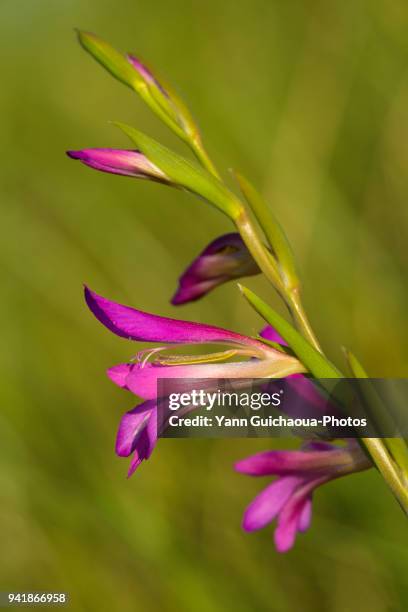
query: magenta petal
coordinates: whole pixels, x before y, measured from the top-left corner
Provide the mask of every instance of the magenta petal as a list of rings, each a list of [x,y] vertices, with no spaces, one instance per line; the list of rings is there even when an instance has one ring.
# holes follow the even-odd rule
[[[252,502],[245,511],[243,522],[243,528],[247,531],[254,531],[262,528],[272,521],[279,513],[296,489],[303,481],[302,477],[290,476],[285,476],[276,480],[262,491]]]
[[[340,458],[345,454],[340,448],[330,447],[324,450],[289,450],[265,451],[246,458],[236,463],[234,468],[239,472],[253,476],[276,475],[299,473],[303,474],[329,471],[334,459],[338,457]]]
[[[147,460],[151,455],[157,443],[157,411],[153,409],[151,417],[148,421],[146,427],[142,429],[135,442],[134,443],[134,451],[128,473],[129,478],[139,466],[143,460]]]
[[[119,365],[111,367],[107,372],[109,378],[116,384],[120,387],[125,388],[126,386],[126,379],[129,373],[132,364],[119,364]]]
[[[274,539],[276,550],[281,553],[286,552],[292,548],[295,542],[297,532],[297,528],[299,520],[299,512],[295,512],[283,522],[280,523],[275,530],[274,535]]]
[[[156,412],[157,408],[156,402],[152,401],[148,401],[138,406],[124,415],[121,420],[118,431],[116,442],[116,453],[120,456],[129,456],[135,449],[135,447],[143,431],[148,425],[150,421]]]
[[[197,282],[195,279],[191,280],[187,280],[182,283],[181,282],[179,287],[171,300],[171,303],[176,306],[188,303],[199,299],[221,284],[231,279],[227,277],[218,277],[214,279]]]
[[[130,478],[140,465],[143,460],[143,456],[142,457],[136,450],[134,454],[132,457],[127,476]]]
[[[310,495],[303,503],[303,507],[300,509],[299,514],[298,524],[297,528],[299,532],[304,532],[308,530],[310,526],[311,522],[312,514],[312,498]]]
[[[324,483],[331,479],[328,475],[308,480],[303,480],[303,485],[299,486],[292,496],[287,501],[281,509],[278,518],[278,524],[274,535],[275,545],[278,552],[286,552],[293,547],[295,540],[297,531],[305,530],[308,526],[310,521],[310,508],[307,507],[307,503],[314,489]]]
[[[284,340],[273,327],[268,325],[262,329],[259,335],[267,340],[270,340],[271,342],[275,342],[284,346],[287,346],[287,344]]]
[[[170,343],[231,343],[256,346],[262,350],[266,348],[262,343],[254,339],[214,326],[163,317],[144,312],[106,299],[85,287],[85,298],[89,308],[100,322],[117,335],[131,340],[151,342]]]

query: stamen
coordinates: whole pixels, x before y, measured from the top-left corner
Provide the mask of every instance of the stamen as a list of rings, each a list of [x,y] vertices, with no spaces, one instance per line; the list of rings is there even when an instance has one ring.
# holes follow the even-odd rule
[[[141,368],[144,368],[150,357],[156,353],[167,349],[169,347],[165,346],[160,347],[151,348],[149,348],[139,351],[135,356],[130,359],[131,362],[136,361],[141,364]]]
[[[223,361],[238,355],[241,356],[253,356],[253,351],[242,349],[232,349],[226,351],[218,352],[202,355],[173,355],[163,358],[159,357],[156,361],[161,365],[183,365],[196,364],[211,363]]]

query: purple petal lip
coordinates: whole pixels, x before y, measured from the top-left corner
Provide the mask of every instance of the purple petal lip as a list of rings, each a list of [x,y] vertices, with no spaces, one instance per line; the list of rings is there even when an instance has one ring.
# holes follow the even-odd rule
[[[156,402],[147,401],[141,404],[124,415],[121,420],[116,441],[116,453],[120,456],[125,457],[130,455],[135,449],[135,445],[142,432],[146,427],[150,419],[157,408]]]
[[[123,416],[118,430],[116,442],[116,452],[119,456],[123,457],[132,455],[131,462],[128,473],[128,478],[132,475],[142,461],[148,459],[151,455],[157,442],[158,435],[157,430],[157,406],[156,402],[144,402]]]
[[[268,524],[277,516],[296,489],[302,483],[302,478],[295,476],[286,476],[276,480],[265,488],[251,503],[246,510],[243,519],[243,529],[246,531],[252,531],[260,529],[264,527]]]
[[[259,269],[238,233],[229,233],[214,240],[197,256],[179,279],[179,286],[171,301],[173,305],[179,305],[199,299],[218,286],[230,280],[259,273]]]
[[[163,317],[144,312],[106,299],[85,287],[85,298],[88,306],[97,319],[112,332],[121,337],[131,340],[149,342],[192,344],[197,343],[216,343],[237,344],[245,346],[252,346],[264,352],[269,349],[263,343],[257,340],[219,327],[192,322]]]
[[[312,496],[308,496],[303,503],[303,507],[300,509],[299,516],[298,524],[297,528],[299,532],[306,532],[309,528],[311,523],[312,513]]]
[[[303,481],[286,501],[281,510],[278,517],[278,524],[274,536],[275,545],[278,552],[286,552],[292,548],[294,544],[297,532],[306,530],[310,524],[311,518],[310,497],[314,489],[330,480],[330,476],[324,476],[317,478]]]

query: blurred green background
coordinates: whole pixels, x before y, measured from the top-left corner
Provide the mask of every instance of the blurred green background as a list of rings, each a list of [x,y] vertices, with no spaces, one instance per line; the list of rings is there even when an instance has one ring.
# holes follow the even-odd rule
[[[208,322],[252,333],[259,329],[262,323],[240,298],[233,284],[221,288],[205,300],[176,310],[168,304],[181,271],[208,241],[231,228],[220,214],[186,194],[155,185],[91,171],[65,158],[65,149],[93,146],[128,146],[128,142],[107,120],[125,120],[182,152],[183,148],[136,96],[108,75],[79,48],[72,28],[79,27],[96,32],[124,51],[135,51],[177,88],[193,110],[203,130],[208,148],[221,168],[235,167],[247,173],[263,190],[289,234],[299,260],[309,315],[329,355],[341,364],[341,344],[352,348],[373,376],[405,376],[408,364],[407,290],[408,102],[408,6],[404,0],[307,1],[255,0],[154,1],[2,0],[0,11],[2,155],[0,265],[1,269],[0,554],[0,591],[44,589],[69,592],[72,610],[239,612],[403,611],[408,605],[406,526],[404,516],[376,473],[364,473],[327,485],[315,495],[313,527],[285,557],[274,552],[271,528],[249,535],[240,531],[241,512],[264,483],[233,473],[232,462],[269,445],[266,440],[164,440],[131,480],[126,480],[127,462],[114,456],[114,437],[121,414],[133,406],[132,396],[112,385],[104,374],[107,367],[132,357],[137,347],[108,333],[90,315],[83,303],[81,282],[111,298],[162,314]],[[263,281],[251,278],[247,283],[277,305]]]

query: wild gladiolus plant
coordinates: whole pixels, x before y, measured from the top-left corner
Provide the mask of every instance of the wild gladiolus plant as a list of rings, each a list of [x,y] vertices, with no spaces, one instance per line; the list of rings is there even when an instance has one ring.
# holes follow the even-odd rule
[[[181,156],[134,128],[119,122],[114,124],[127,135],[132,143],[132,149],[87,148],[68,152],[69,157],[99,171],[158,182],[187,191],[212,205],[229,218],[234,230],[210,242],[181,275],[178,287],[171,301],[176,306],[200,299],[221,284],[246,276],[263,274],[288,308],[292,321],[287,321],[248,288],[238,285],[241,294],[268,325],[256,338],[213,326],[151,314],[107,299],[86,288],[85,299],[92,313],[108,330],[127,340],[153,343],[156,347],[138,352],[136,360],[111,367],[107,374],[113,382],[145,400],[122,417],[117,436],[116,453],[131,458],[129,476],[152,454],[159,435],[157,417],[157,382],[159,378],[241,379],[250,378],[272,379],[287,378],[290,384],[313,400],[312,379],[340,379],[346,376],[326,358],[303,307],[300,281],[288,239],[269,206],[248,180],[239,174],[234,174],[241,194],[234,193],[224,182],[204,147],[199,130],[188,109],[174,91],[133,55],[123,55],[97,36],[86,32],[78,32],[79,40],[83,48],[117,79],[136,92],[150,108],[191,150],[197,160]],[[367,438],[360,439],[306,442],[297,450],[270,450],[238,461],[234,467],[238,472],[252,476],[274,477],[249,506],[244,515],[243,528],[248,531],[259,529],[276,519],[275,543],[278,551],[285,552],[293,546],[296,534],[309,528],[311,517],[312,495],[318,487],[333,479],[373,467],[381,474],[404,510],[408,512],[407,447],[402,438]],[[168,351],[172,345],[207,345],[219,345],[219,349],[204,355],[171,355]],[[349,369],[354,378],[367,378],[361,365],[350,352],[345,352]]]

